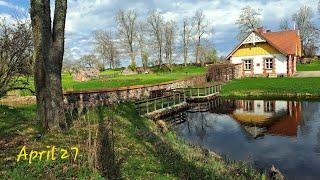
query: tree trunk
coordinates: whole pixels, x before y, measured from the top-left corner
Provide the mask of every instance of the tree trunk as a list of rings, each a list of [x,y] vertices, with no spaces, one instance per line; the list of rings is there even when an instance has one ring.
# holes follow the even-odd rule
[[[67,127],[64,111],[63,96],[61,84],[61,74],[64,49],[64,35],[67,0],[58,0],[55,2],[55,6],[53,27],[51,30],[50,4],[50,0],[31,0],[31,11],[30,9],[34,42],[35,74],[35,84],[37,103],[37,120],[41,122],[46,130],[65,130]]]

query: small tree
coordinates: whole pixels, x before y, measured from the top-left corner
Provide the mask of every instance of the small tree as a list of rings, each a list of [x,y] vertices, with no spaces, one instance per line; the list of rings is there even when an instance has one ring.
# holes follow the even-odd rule
[[[32,73],[33,67],[32,69],[33,62],[32,57],[33,51],[32,36],[30,24],[28,21],[25,22],[17,20],[12,24],[6,23],[8,22],[4,19],[0,21],[0,97],[6,94],[8,91],[18,89],[29,89],[28,84],[29,86],[28,78],[20,78],[23,76],[30,76]]]
[[[218,56],[217,58],[217,53],[216,49],[212,48],[213,49],[209,49],[206,54],[206,62],[215,63],[217,62]]]
[[[80,62],[79,60],[80,67],[85,68],[96,68],[100,70],[101,70],[102,66],[102,64],[96,56],[92,54],[87,54],[89,55],[84,55],[80,58]]]

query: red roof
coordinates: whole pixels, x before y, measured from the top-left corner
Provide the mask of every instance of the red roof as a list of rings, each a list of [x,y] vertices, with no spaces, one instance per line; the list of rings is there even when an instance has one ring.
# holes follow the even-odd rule
[[[254,31],[259,34],[262,37],[270,44],[278,50],[284,54],[289,55],[301,56],[301,43],[300,38],[298,34],[298,31],[294,30],[283,31],[277,32],[272,32],[264,31],[261,27]]]
[[[301,42],[300,37],[297,30],[293,30],[283,31],[276,32],[266,31],[262,28],[257,28],[254,32],[261,36],[263,38],[272,46],[285,55],[288,55],[301,56]],[[227,57],[226,59],[229,59],[236,50],[241,47],[243,40]]]

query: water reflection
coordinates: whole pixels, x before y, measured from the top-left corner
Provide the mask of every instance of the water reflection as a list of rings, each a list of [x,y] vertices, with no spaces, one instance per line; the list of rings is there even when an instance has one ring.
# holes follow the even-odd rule
[[[175,121],[181,116],[185,118],[176,127],[178,136],[186,140],[225,155],[234,160],[243,160],[251,162],[259,168],[269,168],[274,164],[290,179],[319,179],[320,175],[319,169],[320,167],[320,102],[271,101],[255,100],[220,100],[213,102],[209,102],[198,104],[194,104],[193,108],[176,116]]]

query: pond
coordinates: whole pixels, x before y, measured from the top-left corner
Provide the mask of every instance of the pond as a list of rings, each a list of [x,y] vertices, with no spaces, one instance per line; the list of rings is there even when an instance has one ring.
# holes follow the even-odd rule
[[[220,99],[213,102],[209,102],[197,104],[191,109],[182,113],[177,114],[168,119],[176,123],[176,131],[179,137],[194,144],[200,145],[205,148],[212,150],[227,157],[232,160],[242,160],[253,164],[256,168],[264,170],[269,169],[273,164],[289,179],[320,179],[320,102],[304,102],[281,100],[224,100]]]

